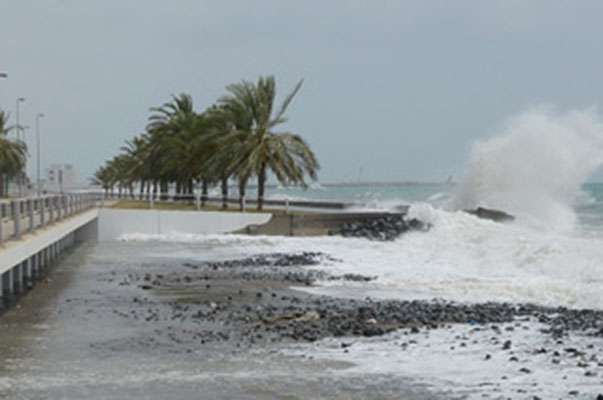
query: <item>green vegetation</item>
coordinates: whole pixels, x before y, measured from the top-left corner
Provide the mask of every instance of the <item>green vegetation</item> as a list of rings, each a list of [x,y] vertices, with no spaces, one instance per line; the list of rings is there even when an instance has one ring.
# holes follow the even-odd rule
[[[9,115],[0,109],[0,197],[5,197],[8,193],[8,185],[11,180],[17,178],[24,173],[25,163],[26,165],[27,148],[24,142],[9,138],[8,135],[14,128],[8,126]]]
[[[272,173],[281,184],[306,186],[305,177],[316,179],[319,165],[315,155],[302,137],[294,133],[277,131],[278,126],[286,122],[286,110],[302,86],[301,80],[276,110],[276,85],[273,77],[260,77],[256,83],[245,81],[227,86],[225,95],[201,113],[195,111],[191,96],[184,94],[173,96],[171,101],[152,109],[146,131],[125,143],[120,154],[108,161],[95,172],[94,181],[108,192],[127,191],[134,198],[134,187],[138,186],[139,194],[160,193],[165,194],[171,186],[178,195],[192,195],[195,185],[201,185],[201,204],[205,207],[209,188],[220,184],[222,195],[222,208],[227,209],[229,180],[234,179],[237,183],[240,209],[242,210],[247,187],[250,179],[257,179],[258,195],[258,210],[262,209],[268,173]]]

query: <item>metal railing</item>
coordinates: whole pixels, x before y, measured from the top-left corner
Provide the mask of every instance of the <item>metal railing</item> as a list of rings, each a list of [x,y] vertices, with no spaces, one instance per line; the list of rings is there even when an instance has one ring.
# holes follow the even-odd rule
[[[167,193],[159,193],[151,194],[147,193],[109,192],[98,192],[98,195],[105,200],[109,201],[114,200],[139,200],[148,202],[152,205],[156,202],[163,202],[193,204],[199,208],[204,204],[221,205],[223,201],[221,197],[215,196],[208,196],[204,197],[200,194],[190,195],[186,195]],[[273,206],[287,208],[291,207],[342,210],[358,205],[350,202],[314,200],[269,199],[264,198],[264,206],[269,207]],[[257,205],[257,198],[243,198],[243,209]],[[241,199],[229,197],[226,201],[228,205],[238,207]]]
[[[76,193],[72,194],[50,195],[35,197],[8,199],[0,200],[0,244],[10,240],[15,240],[20,239],[23,234],[31,233],[37,229],[43,228],[56,223],[66,218],[90,209],[96,207],[100,198],[98,194],[94,193]]]

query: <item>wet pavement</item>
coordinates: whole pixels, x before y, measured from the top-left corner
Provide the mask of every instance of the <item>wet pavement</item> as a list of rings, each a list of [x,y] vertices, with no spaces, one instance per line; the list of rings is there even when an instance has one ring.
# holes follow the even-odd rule
[[[0,316],[0,399],[234,399],[297,399],[318,398],[341,399],[425,399],[448,398],[433,394],[433,390],[394,375],[343,373],[351,367],[349,363],[289,355],[280,350],[288,346],[287,341],[261,340],[249,341],[250,331],[243,329],[246,322],[209,317],[226,302],[256,307],[274,294],[277,299],[292,293],[282,281],[265,280],[260,284],[227,279],[187,282],[183,277],[192,274],[186,257],[160,257],[175,250],[172,244],[109,242],[79,247],[66,256],[36,288],[20,299],[19,304]],[[159,287],[143,288],[146,274],[151,276],[177,274],[181,282],[161,281]],[[213,255],[211,248],[186,248],[191,253]],[[200,311],[199,318],[191,317]]]

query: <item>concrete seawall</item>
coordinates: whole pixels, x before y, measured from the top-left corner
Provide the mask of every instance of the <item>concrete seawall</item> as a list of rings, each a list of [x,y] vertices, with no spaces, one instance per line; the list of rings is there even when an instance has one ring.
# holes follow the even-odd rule
[[[208,212],[199,211],[150,210],[121,209],[104,208],[99,211],[99,241],[115,240],[125,234],[168,234],[172,233],[197,234],[233,233],[259,235],[300,236],[314,236],[327,235],[331,232],[340,228],[342,224],[352,222],[362,222],[381,218],[389,213],[373,212],[364,212],[328,213],[322,212],[297,214],[271,213]]]
[[[182,211],[119,209],[104,208],[99,211],[99,240],[105,241],[118,239],[121,235],[134,233],[147,234],[168,234],[172,233],[201,234],[228,233],[243,230],[248,226],[265,224],[271,219],[272,215],[268,213],[209,212],[199,211]]]
[[[236,232],[245,234],[258,235],[300,236],[317,236],[328,235],[332,232],[338,230],[342,225],[346,223],[371,221],[389,215],[389,213],[379,212],[366,212],[326,213],[322,212],[320,213],[290,214],[275,214],[267,223],[250,225]]]

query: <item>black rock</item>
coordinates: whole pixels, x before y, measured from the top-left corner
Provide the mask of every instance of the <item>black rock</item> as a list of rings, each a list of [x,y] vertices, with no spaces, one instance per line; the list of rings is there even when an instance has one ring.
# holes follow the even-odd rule
[[[463,210],[468,213],[476,216],[480,218],[487,219],[498,222],[502,222],[511,221],[515,219],[515,217],[503,211],[485,208],[483,207],[477,207],[476,209],[468,210]]]
[[[421,221],[414,219],[407,220],[403,214],[390,214],[373,219],[368,219],[362,222],[350,223],[344,223],[336,233],[344,237],[360,237],[378,241],[389,241],[394,240],[404,233],[413,230],[428,230],[430,226]]]

